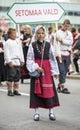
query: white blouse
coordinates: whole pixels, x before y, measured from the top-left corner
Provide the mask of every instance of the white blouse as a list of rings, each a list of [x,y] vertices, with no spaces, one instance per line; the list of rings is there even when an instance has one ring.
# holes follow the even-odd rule
[[[33,48],[31,43],[28,50],[27,59],[27,60],[26,64],[27,68],[30,72],[33,72],[40,66],[36,63],[35,62],[34,53]],[[53,53],[52,47],[50,47],[49,55],[49,59],[51,67],[51,74],[54,75],[58,75],[59,73],[58,65],[55,57]]]
[[[10,39],[8,39],[5,43],[4,50],[5,50],[4,54],[5,62],[7,63],[11,62],[15,65],[20,65],[20,61],[23,62],[24,62],[24,59],[22,47],[21,43],[19,39],[14,40]]]

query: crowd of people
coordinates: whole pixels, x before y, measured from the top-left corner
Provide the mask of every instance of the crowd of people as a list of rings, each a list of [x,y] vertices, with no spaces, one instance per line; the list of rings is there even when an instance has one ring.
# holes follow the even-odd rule
[[[17,34],[16,29],[12,28],[9,28],[7,33],[6,35],[4,34],[3,36],[3,32],[0,28],[0,87],[2,84],[2,82],[6,81],[7,89],[8,90],[7,95],[10,96],[18,95],[19,96],[21,95],[18,90],[19,88],[19,83],[20,79],[22,84],[23,84],[25,79],[31,78],[30,79],[30,108],[32,108],[35,110],[34,115],[34,120],[39,122],[40,116],[38,109],[41,108],[39,107],[49,109],[49,119],[52,120],[56,120],[53,110],[54,107],[59,106],[59,101],[57,92],[66,94],[70,94],[70,92],[66,86],[65,84],[66,82],[66,77],[68,73],[70,73],[75,72],[79,74],[79,71],[78,60],[80,57],[80,51],[78,48],[77,50],[73,48],[74,45],[76,40],[80,35],[80,28],[78,28],[78,32],[76,32],[76,28],[71,26],[70,20],[66,19],[65,19],[61,25],[60,25],[56,31],[51,27],[49,27],[47,31],[43,25],[38,25],[37,27],[32,29],[30,25],[25,25],[25,29],[20,31],[20,36],[17,36]],[[39,74],[39,77],[31,77],[28,72],[35,72],[36,70]],[[57,88],[55,85],[54,78],[58,78],[59,82]],[[70,66],[72,66],[72,71],[70,70]]]

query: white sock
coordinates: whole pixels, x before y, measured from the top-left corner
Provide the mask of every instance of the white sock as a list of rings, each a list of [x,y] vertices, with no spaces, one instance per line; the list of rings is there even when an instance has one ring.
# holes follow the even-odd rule
[[[49,110],[49,114],[52,113],[53,113],[53,108],[50,108]]]
[[[35,114],[38,114],[38,108],[35,108]]]

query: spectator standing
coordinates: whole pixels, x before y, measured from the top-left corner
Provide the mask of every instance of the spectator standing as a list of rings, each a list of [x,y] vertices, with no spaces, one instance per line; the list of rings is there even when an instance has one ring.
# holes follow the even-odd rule
[[[58,53],[57,55],[57,59],[60,73],[59,76],[59,80],[58,89],[57,87],[58,92],[64,93],[66,94],[70,94],[69,90],[67,90],[69,89],[65,87],[66,77],[67,71],[68,73],[69,66],[71,62],[70,58],[71,54],[71,49],[73,41],[72,33],[69,31],[70,23],[71,22],[67,19],[65,19],[62,25],[62,28],[57,31],[55,37],[56,35],[55,41],[55,45],[56,43],[59,50],[57,53]]]
[[[5,42],[2,36],[3,36],[3,32],[1,28],[0,31],[0,87],[2,84],[2,82],[6,81],[6,71],[4,61],[4,48]]]
[[[75,73],[75,67],[73,61],[74,54],[74,50],[73,47],[76,40],[76,36],[79,34],[76,32],[76,29],[77,28],[73,27],[72,26],[71,31],[73,37],[73,41],[71,54],[71,64],[70,65],[68,74]]]
[[[54,35],[53,28],[51,27],[48,28],[48,33],[46,37],[47,40],[48,38],[49,43],[53,45],[54,41]]]
[[[78,49],[74,49],[73,54],[73,61],[75,68],[76,72],[72,73],[75,74],[80,74],[79,70],[80,72],[79,67],[78,61],[80,58],[80,48]],[[78,33],[75,38],[75,40],[76,42],[76,40],[80,35],[80,26],[78,29]],[[74,45],[75,43],[74,41]]]
[[[22,68],[21,66],[21,83],[25,82],[24,81],[24,79],[30,78],[29,73],[28,75],[28,71],[26,67],[26,57],[29,45],[31,40],[32,34],[32,30],[30,26],[29,25],[25,25],[25,31],[24,32],[22,41],[23,51],[25,63],[23,66]]]
[[[48,29],[48,33],[46,35],[45,40],[49,42],[52,48],[54,54],[56,57],[56,49],[58,51],[56,44],[54,44],[55,34],[55,32],[53,32],[53,27],[50,26]]]

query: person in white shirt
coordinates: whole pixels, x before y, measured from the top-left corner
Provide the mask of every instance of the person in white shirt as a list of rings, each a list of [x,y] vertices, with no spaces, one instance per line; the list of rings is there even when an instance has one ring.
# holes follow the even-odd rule
[[[19,86],[20,72],[20,66],[23,66],[24,64],[24,58],[23,54],[22,45],[19,39],[15,38],[17,37],[16,34],[16,29],[12,28],[11,27],[8,31],[8,39],[5,44],[4,49],[4,57],[7,69],[7,82],[8,96],[21,95],[18,91]]]
[[[54,28],[50,27],[48,29],[48,34],[46,36],[46,41],[47,39],[50,43],[51,44],[53,45],[54,41],[54,34],[53,29]]]
[[[66,94],[70,94],[69,90],[67,90],[69,89],[65,87],[66,77],[66,75],[68,71],[69,66],[71,62],[70,58],[70,54],[73,41],[73,37],[71,32],[70,32],[68,28],[70,27],[70,21],[67,19],[65,19],[62,25],[62,28],[60,29],[56,32],[54,44],[56,44],[57,47],[56,50],[57,48],[56,53],[57,59],[60,73],[59,76],[59,80],[58,89],[57,87],[58,92],[64,93]]]

